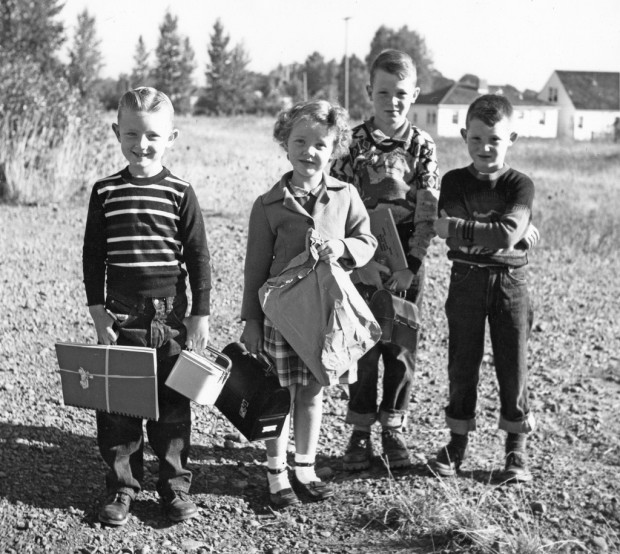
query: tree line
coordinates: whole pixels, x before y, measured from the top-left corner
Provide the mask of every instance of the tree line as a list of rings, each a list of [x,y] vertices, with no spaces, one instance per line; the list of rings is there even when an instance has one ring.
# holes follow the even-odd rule
[[[195,51],[188,37],[182,35],[178,27],[178,18],[169,11],[165,13],[154,49],[150,49],[141,35],[137,40],[131,72],[114,78],[102,79],[103,57],[96,27],[96,18],[85,9],[78,16],[72,37],[57,18],[62,9],[61,0],[0,0],[0,61],[29,75],[28,81],[37,80],[37,88],[55,88],[42,83],[48,78],[61,83],[82,99],[113,110],[124,91],[137,86],[153,86],[167,93],[180,113],[231,115],[243,113],[275,113],[287,103],[307,98],[323,98],[345,105],[345,67],[348,60],[349,95],[348,104],[352,116],[359,118],[369,113],[370,106],[365,88],[368,81],[368,65],[380,51],[386,48],[397,48],[410,53],[418,68],[418,83],[424,92],[450,83],[434,66],[431,55],[422,36],[406,26],[396,30],[382,26],[378,28],[369,46],[369,53],[363,61],[354,55],[338,60],[328,60],[318,51],[311,53],[303,62],[277,66],[266,75],[249,70],[251,59],[243,44],[233,44],[219,19],[213,25],[207,44],[208,61],[204,69],[206,87],[196,87],[193,77],[196,70]],[[6,109],[7,97],[11,95],[6,83],[0,86],[0,109]],[[60,49],[68,42],[68,56],[66,64],[59,61]]]

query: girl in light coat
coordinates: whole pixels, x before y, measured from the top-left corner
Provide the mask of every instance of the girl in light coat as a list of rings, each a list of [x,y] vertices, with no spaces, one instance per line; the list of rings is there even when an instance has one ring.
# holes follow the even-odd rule
[[[285,150],[292,167],[272,188],[255,201],[250,217],[244,275],[242,318],[245,322],[241,340],[252,354],[266,353],[274,362],[281,385],[290,388],[295,445],[295,462],[293,481],[296,491],[314,500],[322,500],[333,495],[333,490],[316,476],[314,465],[322,417],[322,387],[304,363],[263,313],[257,292],[267,279],[278,275],[293,258],[305,250],[305,238],[309,228],[315,228],[324,241],[318,249],[320,261],[336,261],[347,269],[364,266],[373,256],[377,243],[370,230],[368,214],[355,188],[327,175],[331,160],[346,153],[350,137],[346,111],[325,101],[302,102],[279,114],[274,129],[274,137]],[[290,425],[286,421],[280,437],[266,441],[269,491],[271,504],[277,509],[300,503],[289,481],[286,456]]]

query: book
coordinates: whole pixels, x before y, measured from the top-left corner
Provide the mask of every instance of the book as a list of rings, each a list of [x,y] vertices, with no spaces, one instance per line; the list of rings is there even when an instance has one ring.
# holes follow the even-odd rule
[[[210,347],[207,347],[207,353],[212,355],[213,359],[208,358],[193,351],[183,351],[179,356],[165,384],[169,387],[199,404],[213,406],[230,374],[231,360],[225,355]]]
[[[139,347],[108,345],[91,345],[72,343],[56,343],[55,347],[60,371],[64,405],[68,405],[137,417],[157,420],[159,416],[157,389],[156,349]]]
[[[393,215],[389,208],[386,208],[373,211],[369,213],[371,229],[372,234],[377,238],[378,244],[375,254],[374,259],[378,262],[388,266],[392,272],[408,268],[406,255],[400,240]]]

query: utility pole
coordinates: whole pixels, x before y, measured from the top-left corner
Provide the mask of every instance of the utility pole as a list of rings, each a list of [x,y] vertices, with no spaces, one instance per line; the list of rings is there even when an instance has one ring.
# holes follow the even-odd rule
[[[348,16],[344,18],[345,24],[345,52],[344,69],[345,73],[344,78],[344,106],[347,111],[349,110],[349,67],[348,44],[348,23],[351,18],[352,17]]]

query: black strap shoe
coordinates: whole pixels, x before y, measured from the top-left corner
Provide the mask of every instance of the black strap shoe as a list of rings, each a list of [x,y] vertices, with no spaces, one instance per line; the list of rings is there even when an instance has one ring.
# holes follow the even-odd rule
[[[293,487],[299,492],[303,494],[310,499],[316,501],[321,501],[334,496],[334,489],[324,482],[320,480],[312,481],[306,484],[301,482],[293,472]],[[296,463],[295,466],[304,467],[312,466],[315,464],[309,463]]]
[[[198,509],[195,503],[191,501],[188,493],[184,491],[178,491],[172,490],[161,495],[161,500],[164,511],[167,517],[174,522],[180,522],[196,516],[198,512]]]
[[[117,526],[121,526],[127,523],[132,498],[129,494],[122,492],[117,492],[109,495],[106,499],[106,501],[99,512],[98,518],[101,523]]]

